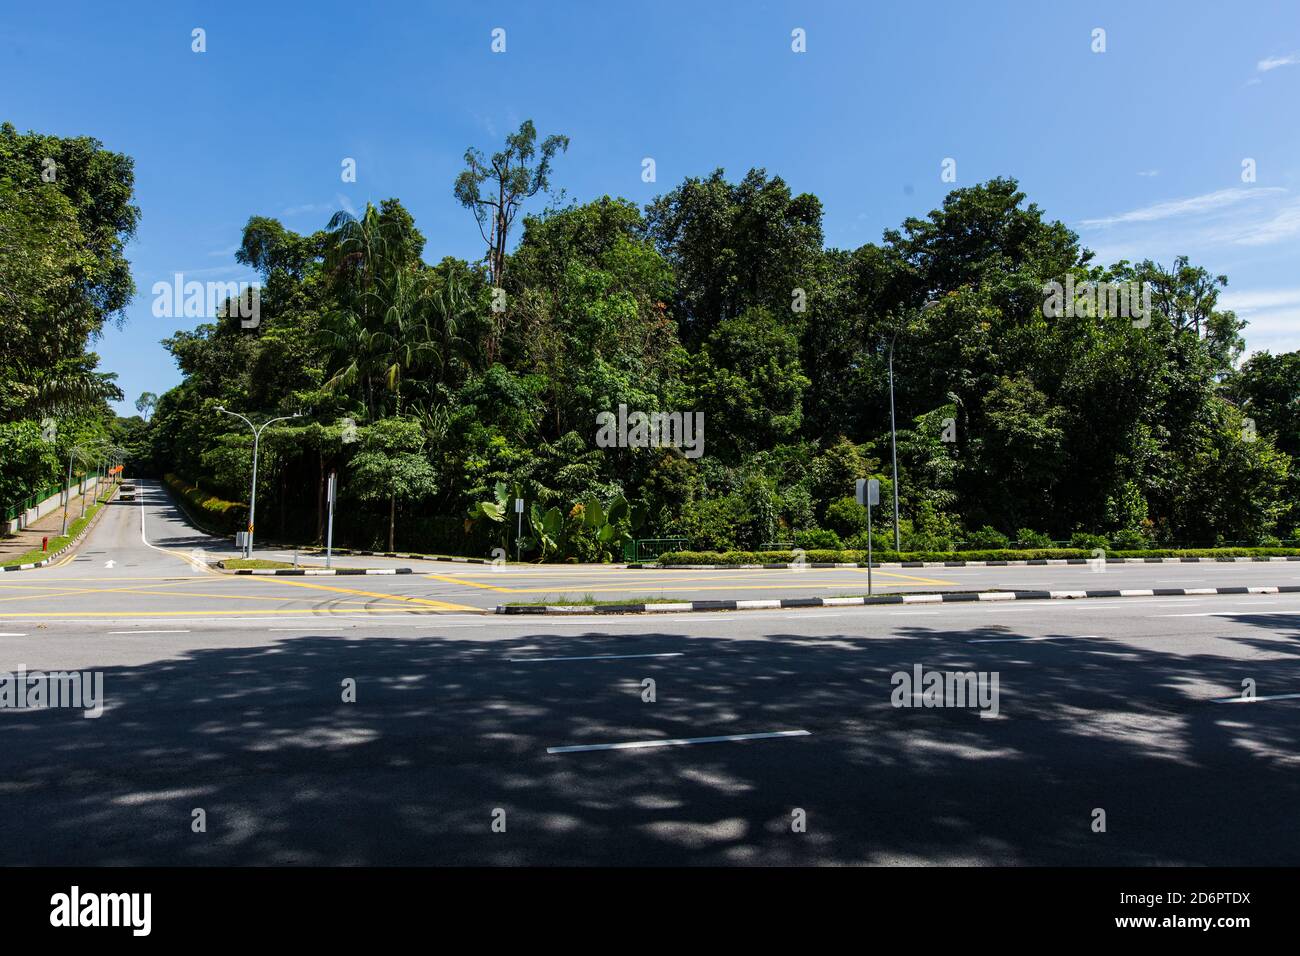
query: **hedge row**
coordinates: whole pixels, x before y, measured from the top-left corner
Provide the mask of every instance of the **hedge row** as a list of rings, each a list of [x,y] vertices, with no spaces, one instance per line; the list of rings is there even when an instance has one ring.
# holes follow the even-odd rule
[[[245,503],[227,501],[216,497],[185,481],[173,473],[166,473],[163,479],[198,522],[222,533],[233,533],[247,529],[248,507]]]
[[[872,557],[875,562],[922,561],[996,561],[1082,558],[1094,558],[1092,550],[1056,548],[1052,549],[1009,549],[949,552],[897,552],[882,550],[874,551]],[[1300,549],[1292,548],[1260,547],[1254,548],[1232,548],[1186,549],[1106,550],[1107,557],[1156,558],[1206,557],[1211,558],[1292,556],[1300,555]],[[743,552],[678,551],[661,554],[658,559],[659,564],[740,564],[789,563],[795,559],[792,551]],[[804,553],[804,559],[809,562],[862,563],[867,560],[867,552],[860,550],[811,550]]]

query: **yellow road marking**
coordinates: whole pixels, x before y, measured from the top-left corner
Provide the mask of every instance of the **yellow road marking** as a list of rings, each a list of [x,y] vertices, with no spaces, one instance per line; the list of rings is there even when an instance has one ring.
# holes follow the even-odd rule
[[[278,580],[269,576],[248,576],[253,580],[260,580],[264,582],[351,594],[396,601],[420,604],[443,610],[471,611],[486,614],[481,608],[409,596],[366,591],[335,586],[310,583],[301,581],[290,581],[283,578]]]
[[[460,585],[466,585],[492,591],[511,593],[517,593],[517,590],[509,587],[499,586],[453,577],[446,576],[432,573],[423,574],[423,577],[445,583]]]
[[[20,612],[0,614],[0,619],[23,618],[94,618],[125,619],[138,617],[157,618],[234,615],[247,616],[290,615],[301,617],[309,617],[316,614],[407,614],[414,615],[443,613],[439,608],[395,608],[391,609],[358,607],[354,608],[308,608],[263,610],[243,609],[221,610],[127,612],[106,611],[102,612]],[[466,607],[465,611],[483,614],[491,613],[483,609]],[[449,604],[448,608],[457,607]]]
[[[927,578],[893,572],[884,571],[879,569],[872,569],[874,575],[913,581],[923,584],[938,585],[958,585],[960,582],[937,579]],[[867,568],[855,569],[859,574],[867,574]]]

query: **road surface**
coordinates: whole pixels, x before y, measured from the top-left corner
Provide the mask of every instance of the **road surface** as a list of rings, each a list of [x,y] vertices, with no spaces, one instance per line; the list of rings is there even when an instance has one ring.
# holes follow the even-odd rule
[[[1299,864],[1300,595],[1159,598],[563,619],[486,616],[460,591],[421,575],[284,581],[223,577],[192,568],[191,552],[224,547],[186,527],[153,485],[138,504],[114,503],[76,561],[0,581],[0,670],[88,670],[102,674],[105,709],[97,719],[74,709],[0,710],[0,864],[426,864],[551,865],[956,864]],[[895,707],[897,675],[930,670],[998,677],[997,716],[981,716],[978,707]],[[1191,565],[1133,569],[1172,576],[1219,573]],[[1048,585],[1057,569],[1028,568],[1019,570]],[[1261,567],[1240,565],[1230,583],[1241,583]]]

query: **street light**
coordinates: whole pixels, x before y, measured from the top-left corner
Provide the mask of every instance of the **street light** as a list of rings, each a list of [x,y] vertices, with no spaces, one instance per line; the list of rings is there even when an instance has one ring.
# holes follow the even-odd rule
[[[893,493],[895,552],[901,551],[899,501],[899,490],[896,439],[894,381],[893,366],[894,347],[898,329],[896,328],[891,336],[888,357],[888,369],[890,401],[891,447],[893,466]],[[927,300],[921,310],[926,311],[938,305],[938,300]]]
[[[258,451],[261,432],[269,425],[279,421],[293,419],[301,417],[302,412],[296,412],[291,415],[274,418],[264,422],[261,426],[257,426],[249,419],[241,414],[230,411],[223,406],[217,406],[216,411],[241,419],[253,430],[254,438],[251,491],[250,496],[250,507],[247,536],[245,544],[245,554],[247,558],[252,558],[255,515]]]
[[[89,443],[74,445],[69,449],[69,463],[64,495],[64,503],[60,535],[66,534],[68,521],[68,507],[70,503],[70,495],[73,460],[80,455],[84,461],[87,451],[98,450],[99,442]],[[84,492],[84,481],[83,479],[82,494],[82,515],[84,516],[85,509]]]

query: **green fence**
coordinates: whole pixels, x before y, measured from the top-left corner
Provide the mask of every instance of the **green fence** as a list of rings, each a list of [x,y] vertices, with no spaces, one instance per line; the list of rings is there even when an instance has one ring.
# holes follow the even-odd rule
[[[55,484],[34,493],[21,501],[6,505],[4,511],[4,519],[6,523],[15,519],[41,502],[57,494],[62,495],[69,489],[60,484]],[[88,476],[84,473],[77,476],[71,487],[76,486]]]
[[[634,562],[656,560],[660,554],[670,551],[685,550],[689,543],[689,539],[683,537],[639,539],[624,545],[624,559],[628,562]]]

